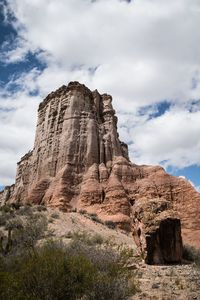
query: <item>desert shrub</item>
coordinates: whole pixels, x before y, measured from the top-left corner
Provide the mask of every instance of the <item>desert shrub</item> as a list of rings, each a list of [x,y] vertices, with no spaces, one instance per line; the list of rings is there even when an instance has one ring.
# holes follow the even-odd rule
[[[15,230],[13,233],[13,241],[14,245],[20,249],[21,248],[32,249],[33,251],[37,242],[37,241],[43,238],[47,229],[48,223],[46,217],[43,215],[33,214],[31,218],[27,219],[22,229],[20,230]]]
[[[89,213],[88,216],[92,218],[93,217],[97,217],[97,214],[95,213]]]
[[[136,279],[130,276],[131,274],[126,266],[130,256],[125,256],[125,253],[119,249],[115,250],[108,244],[100,245],[91,245],[87,244],[80,240],[74,240],[70,245],[68,249],[70,255],[81,255],[87,258],[97,270],[97,274],[93,283],[93,287],[89,294],[87,299],[98,299],[103,300],[109,299],[118,300],[123,299],[127,299],[128,295],[136,293],[137,289]]]
[[[42,212],[42,211],[46,211],[47,210],[46,206],[42,205],[37,205],[36,207],[37,211]]]
[[[58,214],[60,213],[54,212],[51,214],[51,218],[55,219],[59,219],[60,215]]]
[[[93,219],[93,221],[98,223],[103,224],[103,221],[100,219],[99,218],[96,214],[90,214],[89,216],[92,221]]]
[[[83,231],[73,231],[75,232],[70,232],[71,237],[74,241],[79,240],[77,241],[81,241],[85,243],[88,243],[90,239],[90,235],[87,233]]]
[[[7,221],[7,215],[6,214],[1,212],[0,215],[0,226],[5,226]]]
[[[77,212],[77,208],[72,208],[71,212]]]
[[[54,219],[50,217],[48,220],[49,223],[54,223]]]
[[[43,238],[46,230],[47,230],[47,221],[45,216],[41,215],[34,214],[27,219],[23,219],[19,217],[13,219],[6,222],[5,228],[7,231],[7,237],[5,233],[1,241],[1,245],[0,254],[6,255],[10,254],[14,255],[17,253],[25,251],[34,251],[37,241]]]
[[[2,206],[1,205],[0,210],[1,212],[8,213],[12,211],[13,209],[11,205],[7,204],[6,204]]]
[[[184,259],[188,261],[193,262],[198,266],[200,266],[200,251],[191,246],[187,245],[184,245],[183,248],[183,253],[182,255],[183,259]]]
[[[11,230],[11,231],[15,229],[20,230],[23,228],[23,223],[22,219],[18,218],[13,218],[15,219],[8,220],[6,223],[5,229],[7,230]]]
[[[33,212],[32,208],[28,205],[23,205],[25,206],[22,206],[18,209],[17,214],[23,216],[29,216],[33,214]]]
[[[95,234],[91,236],[90,241],[92,244],[99,244],[100,245],[104,243],[104,241],[103,237],[99,234]]]
[[[129,223],[124,223],[123,226],[123,228],[122,228],[125,232],[130,233],[131,229],[131,227]]]
[[[8,210],[4,210],[0,211],[0,226],[6,226],[6,223],[10,220],[14,218],[15,218],[15,212],[12,210],[6,211]]]
[[[106,244],[104,246],[97,244],[89,245],[82,239],[76,239],[71,242],[69,246],[65,246],[61,243],[55,242],[48,242],[35,249],[35,252],[29,253],[25,252],[18,255],[5,257],[3,262],[0,260],[0,299],[13,300],[13,299],[22,300],[47,300],[51,299],[60,300],[65,299],[72,300],[76,299],[95,300],[108,300],[106,299],[116,300],[127,299],[130,294],[134,294],[137,290],[135,282],[135,278],[130,276],[131,275],[124,263],[124,255],[119,251],[114,250]]]
[[[52,243],[51,245],[47,244],[37,250],[37,255],[25,255],[20,258],[13,260],[5,270],[0,273],[0,279],[3,284],[0,288],[0,298],[9,300],[14,299],[57,299],[61,300],[68,299],[70,300],[79,299],[88,291],[92,284],[94,276],[95,269],[85,257],[77,256],[69,256],[66,250],[57,245]]]
[[[76,232],[72,232],[68,233],[68,237],[72,239],[74,241],[78,241],[84,243],[82,244],[91,245],[102,244],[104,241],[103,237],[99,234],[93,234],[93,235],[83,231],[74,231]]]
[[[21,206],[21,204],[19,203],[12,203],[11,206],[14,210],[18,210]]]
[[[99,247],[95,245],[91,245],[82,241],[83,240],[73,240],[70,245],[69,244],[68,250],[71,255],[81,255],[87,257],[91,262],[94,265],[102,272],[108,272],[108,269],[109,271],[111,264],[113,267],[117,261],[119,257],[118,258],[117,252],[115,252],[109,247]]]
[[[109,220],[108,221],[104,221],[106,222],[104,223],[107,227],[111,229],[115,229],[116,227],[116,225],[113,221]]]
[[[80,209],[79,212],[81,214],[87,214],[87,211],[82,209]]]

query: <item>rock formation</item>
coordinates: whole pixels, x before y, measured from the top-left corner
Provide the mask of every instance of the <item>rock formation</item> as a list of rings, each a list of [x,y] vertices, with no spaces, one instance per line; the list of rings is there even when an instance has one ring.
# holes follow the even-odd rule
[[[198,236],[200,232],[200,194],[184,179],[171,176],[158,166],[139,166],[130,162],[128,155],[128,146],[119,140],[117,129],[117,119],[112,104],[112,97],[106,94],[100,95],[97,90],[93,92],[83,85],[72,81],[68,86],[63,86],[47,96],[39,106],[38,113],[38,118],[34,148],[22,158],[18,164],[15,186],[8,187],[0,195],[0,202],[27,202],[41,204],[51,207],[56,207],[67,212],[75,208],[78,210],[83,209],[91,213],[96,213],[102,220],[115,222],[120,229],[132,230],[134,238],[142,252],[146,253],[146,261],[150,263],[177,262],[181,260],[181,251],[182,247],[179,214],[182,224],[183,242],[200,247]]]

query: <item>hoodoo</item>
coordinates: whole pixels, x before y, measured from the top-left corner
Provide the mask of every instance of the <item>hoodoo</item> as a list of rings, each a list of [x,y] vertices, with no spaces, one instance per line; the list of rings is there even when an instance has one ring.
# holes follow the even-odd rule
[[[117,119],[112,104],[112,97],[106,94],[100,95],[96,89],[93,93],[83,85],[77,82],[70,82],[67,86],[63,86],[54,92],[50,93],[39,106],[37,127],[33,150],[23,156],[18,164],[15,185],[6,188],[0,195],[0,201],[2,205],[6,202],[17,202],[41,204],[68,212],[75,208],[79,211],[83,209],[97,214],[100,219],[114,222],[119,228],[132,231],[134,239],[138,247],[145,255],[146,262],[151,264],[181,262],[182,248],[181,226],[182,230],[183,242],[200,248],[200,195],[186,179],[174,177],[168,174],[160,166],[139,166],[129,161],[127,145],[119,140],[117,129]]]

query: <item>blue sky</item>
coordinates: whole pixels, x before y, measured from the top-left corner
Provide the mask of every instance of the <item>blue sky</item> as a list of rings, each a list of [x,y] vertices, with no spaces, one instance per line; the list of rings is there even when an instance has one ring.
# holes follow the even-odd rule
[[[0,186],[11,184],[14,180],[17,160],[33,146],[38,103],[51,91],[72,80],[77,80],[85,84],[90,88],[109,93],[113,96],[113,104],[119,118],[118,127],[121,140],[128,142],[131,161],[140,164],[161,164],[170,173],[177,176],[185,176],[199,189],[200,183],[200,34],[197,29],[200,25],[200,2],[196,0],[170,0],[166,2],[157,0],[137,0],[133,1],[103,0],[94,1],[86,0],[61,0],[57,1],[21,0],[0,1],[0,162]]]

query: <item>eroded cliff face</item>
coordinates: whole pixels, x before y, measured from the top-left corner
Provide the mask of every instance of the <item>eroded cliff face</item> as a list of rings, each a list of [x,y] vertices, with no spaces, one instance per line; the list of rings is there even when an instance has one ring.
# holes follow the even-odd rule
[[[15,193],[13,196],[14,201],[18,200],[29,201],[34,203],[38,203],[42,202],[51,206],[58,206],[64,210],[69,210],[71,206],[70,202],[76,199],[79,194],[84,175],[91,166],[100,165],[106,165],[109,171],[111,163],[115,156],[125,156],[128,160],[128,155],[127,146],[119,141],[116,124],[117,124],[117,118],[111,104],[112,98],[107,95],[101,95],[96,91],[92,93],[88,88],[74,81],[67,86],[64,86],[52,93],[40,104],[38,112],[38,120],[34,147],[33,151],[24,156],[18,164],[15,189]]]
[[[63,86],[56,91],[48,95],[39,106],[37,127],[35,141],[33,150],[24,156],[18,164],[15,187],[5,201],[14,202],[19,201],[23,202],[42,203],[51,207],[57,207],[67,212],[74,208],[83,209],[98,214],[99,218],[115,222],[120,227],[132,230],[135,238],[141,246],[141,251],[145,251],[153,243],[155,247],[160,248],[165,244],[163,230],[168,227],[175,246],[171,247],[170,254],[155,255],[158,262],[167,261],[166,257],[176,257],[176,262],[181,260],[181,238],[179,217],[176,212],[180,215],[183,231],[183,241],[200,247],[200,242],[198,236],[200,232],[200,194],[185,180],[168,175],[161,167],[143,166],[138,166],[130,162],[128,155],[128,149],[126,144],[119,141],[117,130],[117,119],[112,104],[112,97],[106,94],[101,95],[96,91],[92,92],[86,87],[76,82],[72,82],[67,86]],[[164,209],[165,215],[159,208],[154,215],[157,223],[152,232],[152,237],[149,241],[150,228],[149,221],[138,215],[136,208],[142,203],[151,203],[152,199],[158,204],[163,201],[169,203]],[[142,225],[142,232],[138,231],[138,224]]]

